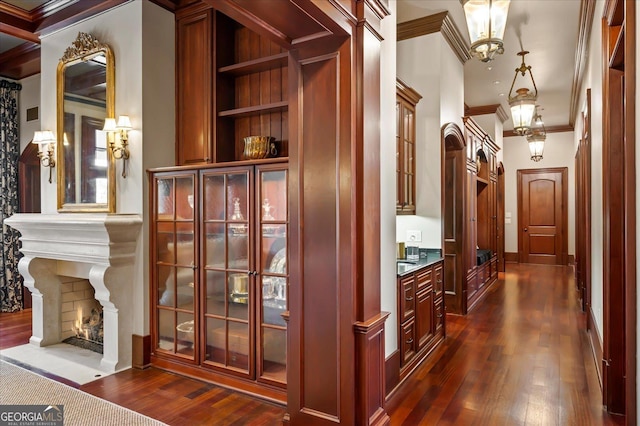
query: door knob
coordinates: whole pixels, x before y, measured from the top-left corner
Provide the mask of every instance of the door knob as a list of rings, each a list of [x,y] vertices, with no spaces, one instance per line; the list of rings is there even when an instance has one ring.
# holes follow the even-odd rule
[[[526,227],[522,230],[525,232],[529,231],[528,230],[528,227]]]

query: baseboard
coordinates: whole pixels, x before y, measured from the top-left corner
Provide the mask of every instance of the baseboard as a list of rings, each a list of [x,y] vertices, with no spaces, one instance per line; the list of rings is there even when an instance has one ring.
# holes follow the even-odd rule
[[[133,334],[132,337],[132,364],[133,368],[142,369],[147,368],[151,366],[151,335],[142,336]]]
[[[567,261],[568,265],[575,265],[575,256],[573,255],[567,255]]]
[[[601,341],[602,343],[601,337],[598,331],[593,311],[591,307],[589,307],[590,322],[590,326],[587,330],[588,335],[591,348],[592,355],[593,355],[599,382],[602,391],[602,373],[603,375],[602,369],[603,351]]]
[[[504,253],[505,262],[510,263],[519,263],[519,258],[518,253],[507,252]]]
[[[395,350],[390,356],[386,358],[385,363],[385,394],[387,398],[388,398],[392,391],[399,385],[400,379],[400,350]]]

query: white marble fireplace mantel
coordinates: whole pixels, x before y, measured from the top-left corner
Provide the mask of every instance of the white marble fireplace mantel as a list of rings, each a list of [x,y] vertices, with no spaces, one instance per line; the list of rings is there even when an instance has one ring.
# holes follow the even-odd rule
[[[33,329],[30,343],[41,347],[61,342],[61,292],[60,275],[67,275],[88,279],[95,290],[95,298],[103,305],[104,327],[103,357],[100,366],[105,372],[112,372],[131,366],[133,270],[142,218],[134,214],[75,214],[16,214],[6,219],[5,223],[21,232],[22,252],[24,256],[19,263],[19,270],[24,278],[24,283],[32,292],[32,302]]]

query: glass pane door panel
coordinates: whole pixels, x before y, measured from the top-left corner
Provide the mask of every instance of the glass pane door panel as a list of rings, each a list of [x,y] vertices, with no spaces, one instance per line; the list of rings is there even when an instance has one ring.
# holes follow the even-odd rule
[[[194,180],[192,176],[184,177],[176,178],[176,194],[175,198],[176,214],[176,219],[192,220],[194,216]]]
[[[239,369],[248,370],[250,345],[249,338],[249,329],[248,324],[244,323],[230,322],[228,324],[228,365]]]
[[[227,175],[227,188],[226,207],[227,214],[226,219],[232,221],[246,221],[248,218],[248,173],[246,172],[236,174],[231,174]]]
[[[193,357],[194,353],[194,338],[195,332],[194,315],[189,313],[177,312],[177,320],[178,324],[176,328],[177,332],[177,353]]]
[[[171,219],[174,217],[173,204],[174,183],[172,177],[167,179],[159,179],[156,181],[157,211],[156,211],[158,219]]]
[[[276,221],[287,221],[287,171],[283,170],[277,171],[265,171],[261,172],[260,193],[260,205],[261,209],[260,214],[263,222]]]
[[[206,293],[206,307],[205,313],[220,316],[225,316],[226,314],[225,304],[226,300],[226,291],[225,278],[226,274],[224,272],[207,270],[206,275],[205,289]]]
[[[176,263],[175,262],[174,237],[174,222],[157,222],[156,242],[157,262],[172,264]]]
[[[207,223],[205,226],[206,239],[205,246],[205,251],[206,267],[221,268],[221,269],[225,267],[225,227],[224,223]]]
[[[179,265],[194,265],[194,260],[195,249],[194,244],[194,228],[192,223],[180,223],[179,221],[176,225],[176,235],[177,239],[176,250],[176,263]]]
[[[262,279],[263,300],[262,298],[264,316],[262,322],[278,325],[285,325],[284,321],[279,315],[287,308],[287,278],[267,276]],[[268,312],[267,308],[279,311],[272,313]]]
[[[228,292],[229,296],[228,317],[237,319],[248,320],[249,314],[250,288],[249,290],[250,280],[247,273],[231,273],[228,277]]]
[[[271,225],[263,225],[262,252],[261,257],[262,263],[261,267],[263,272],[281,274],[287,274],[287,267],[286,263],[287,259],[287,255],[286,238],[282,237],[268,236],[264,236],[264,228]],[[286,225],[278,225],[276,231],[284,233],[286,229]]]
[[[238,231],[233,227],[234,224],[230,224],[228,230],[227,244],[228,266],[229,269],[234,269],[249,270],[249,240],[247,232],[243,234],[235,232]]]
[[[176,307],[180,309],[192,311],[194,310],[194,299],[195,291],[194,287],[195,277],[194,278],[195,272],[192,268],[176,267],[176,282],[177,286],[176,297]]]
[[[157,266],[158,300],[158,305],[174,307],[174,300],[173,295],[175,292],[175,268],[171,266]]]
[[[172,310],[158,309],[158,347],[161,349],[173,352],[174,350],[175,328],[176,327],[175,320],[175,312]]]
[[[225,365],[226,349],[226,322],[227,321],[213,318],[206,318],[206,324],[207,328],[206,339],[205,357],[207,361]]]
[[[224,175],[209,175],[204,176],[203,183],[204,187],[203,202],[204,220],[224,220],[225,205],[224,188],[225,188],[224,181]]]
[[[262,371],[262,376],[274,380],[282,382],[286,382],[286,331],[284,330],[263,327],[263,334]]]

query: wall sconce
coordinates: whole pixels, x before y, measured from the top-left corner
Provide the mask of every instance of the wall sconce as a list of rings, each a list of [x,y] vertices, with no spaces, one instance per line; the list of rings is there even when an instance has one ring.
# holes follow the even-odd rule
[[[113,155],[116,160],[123,159],[123,166],[122,177],[126,179],[126,169],[127,161],[130,157],[130,153],[128,149],[128,133],[132,128],[129,117],[125,115],[120,115],[116,124],[115,118],[106,118],[104,126],[102,130],[108,134],[108,143]],[[117,134],[119,138],[116,137]]]
[[[534,117],[535,127],[532,127],[530,133],[526,137],[529,147],[532,161],[537,162],[543,159],[543,154],[544,146],[546,138],[546,130],[541,116],[538,112],[536,107],[536,112]]]
[[[494,59],[496,54],[504,53],[503,40],[510,0],[461,0],[465,15],[471,43],[470,50],[470,54],[483,62],[488,62]]]
[[[56,140],[52,131],[45,130],[47,131],[35,131],[32,142],[38,145],[38,156],[43,166],[49,168],[49,183],[52,183],[52,168],[56,166],[55,155],[55,144]]]
[[[514,128],[514,132],[519,135],[524,136],[530,132],[531,122],[535,109],[537,97],[537,88],[531,72],[531,66],[526,66],[524,59],[528,51],[520,51],[517,55],[522,56],[522,62],[520,67],[516,68],[514,78],[509,93],[509,97],[508,101],[510,106]],[[512,97],[512,92],[518,73],[522,73],[523,78],[526,74],[528,71],[534,88],[534,92],[529,91],[527,88],[520,88],[516,90],[517,95]]]

